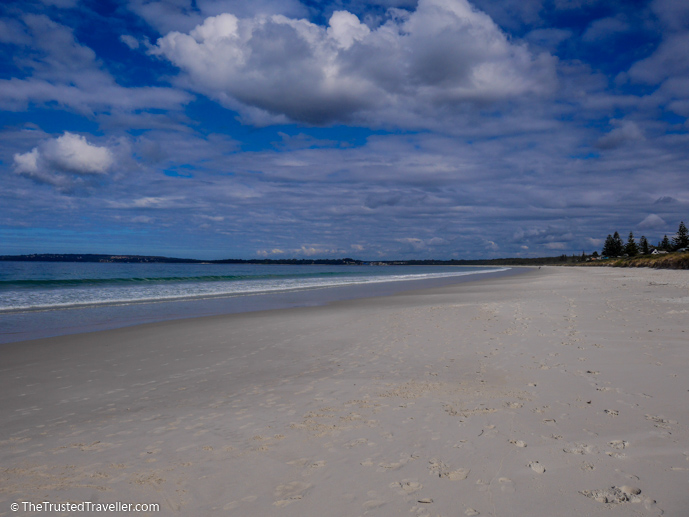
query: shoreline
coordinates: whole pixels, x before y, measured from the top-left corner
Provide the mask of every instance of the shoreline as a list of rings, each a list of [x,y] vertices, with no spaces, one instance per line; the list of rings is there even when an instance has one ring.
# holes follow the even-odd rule
[[[453,276],[419,279],[396,280],[336,286],[331,286],[261,292],[246,294],[207,296],[177,300],[169,299],[97,304],[59,308],[21,310],[0,312],[0,326],[4,329],[0,336],[0,346],[7,343],[135,326],[141,324],[190,318],[251,312],[284,308],[323,305],[340,300],[385,296],[401,292],[481,280],[494,277],[523,273],[522,269],[486,267],[491,271]]]
[[[318,516],[386,515],[526,515],[546,512],[554,517],[682,514],[688,506],[689,440],[686,316],[689,311],[689,276],[680,271],[546,268],[521,274],[370,298],[337,301],[324,305],[170,321],[0,346],[0,397],[4,418],[0,426],[0,516],[11,515],[10,502],[73,501],[159,503],[166,514]]]

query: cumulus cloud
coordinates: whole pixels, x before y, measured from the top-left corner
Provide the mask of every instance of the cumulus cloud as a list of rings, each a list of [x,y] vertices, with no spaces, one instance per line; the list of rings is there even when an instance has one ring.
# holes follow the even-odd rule
[[[83,136],[65,132],[62,136],[42,143],[28,152],[22,154],[18,153],[14,155],[14,168],[16,173],[27,177],[41,183],[46,183],[61,187],[65,187],[71,184],[74,177],[93,175],[104,175],[110,170],[114,163],[114,157],[112,151],[108,148],[90,144]]]
[[[289,120],[314,124],[328,124],[336,121],[361,120],[398,123],[405,118],[415,124],[453,106],[488,103],[530,94],[545,94],[554,86],[555,59],[547,54],[533,55],[526,46],[512,43],[489,16],[475,9],[465,0],[421,0],[414,12],[390,8],[386,22],[372,29],[348,11],[335,11],[326,27],[282,15],[260,15],[245,19],[226,13],[210,17],[188,33],[174,31],[159,39],[152,52],[169,60],[184,71],[183,82],[191,89],[205,94],[238,111],[253,124]]]

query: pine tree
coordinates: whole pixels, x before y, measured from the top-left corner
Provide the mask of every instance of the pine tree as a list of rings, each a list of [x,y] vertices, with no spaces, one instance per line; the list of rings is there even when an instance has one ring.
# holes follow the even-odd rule
[[[640,252],[643,254],[648,254],[649,252],[649,245],[647,240],[645,236],[642,235],[639,241]]]
[[[628,240],[624,248],[624,252],[630,257],[637,256],[639,251],[632,232],[630,232],[629,235]]]
[[[622,255],[624,251],[625,246],[618,232],[613,233],[614,247],[614,252],[615,252],[613,256],[618,257]]]
[[[615,250],[615,245],[612,235],[608,234],[603,247],[601,254],[605,257],[610,257],[614,256]]]
[[[675,238],[673,238],[673,249],[677,250],[678,249],[685,248],[689,246],[689,232],[683,221],[679,224],[679,228]]]
[[[659,244],[658,247],[663,250],[666,251],[670,251],[671,249],[671,244],[666,234],[663,239]]]

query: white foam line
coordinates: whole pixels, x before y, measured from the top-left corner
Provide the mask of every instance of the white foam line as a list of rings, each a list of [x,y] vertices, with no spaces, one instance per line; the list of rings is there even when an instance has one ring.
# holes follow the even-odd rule
[[[280,292],[291,292],[332,287],[367,284],[431,279],[474,275],[506,271],[511,268],[501,268],[466,272],[452,272],[398,275],[351,278],[346,278],[339,281],[330,280],[330,281],[307,279],[287,279],[287,283],[301,283],[295,287],[276,286],[272,287],[263,285],[260,289],[253,289],[249,286],[242,289],[241,284],[234,282],[226,282],[234,287],[232,291],[208,292],[195,295],[186,294],[159,296],[143,296],[136,298],[115,298],[104,300],[39,304],[20,305],[0,307],[0,313],[13,313],[109,306],[149,303],[158,303],[252,295],[257,295]],[[260,281],[252,281],[242,282],[256,285]],[[118,287],[119,291],[128,287]]]

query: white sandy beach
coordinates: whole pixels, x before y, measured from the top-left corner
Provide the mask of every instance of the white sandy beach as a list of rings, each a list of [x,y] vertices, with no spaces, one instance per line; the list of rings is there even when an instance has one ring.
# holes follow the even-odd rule
[[[689,271],[596,268],[544,268],[519,275],[391,296],[340,302],[325,306],[175,321],[0,346],[0,516],[32,514],[10,511],[11,502],[100,502],[161,503],[160,515],[316,516],[626,516],[689,516]]]

